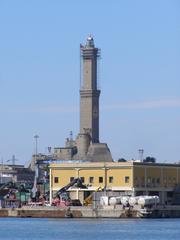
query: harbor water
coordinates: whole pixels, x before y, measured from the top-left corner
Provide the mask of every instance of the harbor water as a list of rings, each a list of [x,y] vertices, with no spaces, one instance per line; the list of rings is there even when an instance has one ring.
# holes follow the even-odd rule
[[[35,239],[40,240],[40,239],[47,240],[51,239],[54,240],[79,240],[83,239],[90,240],[104,240],[108,239],[116,240],[120,239],[125,240],[163,240],[167,239],[180,240],[180,219],[112,219],[68,219],[26,218],[0,218],[0,239],[5,240],[31,240]]]

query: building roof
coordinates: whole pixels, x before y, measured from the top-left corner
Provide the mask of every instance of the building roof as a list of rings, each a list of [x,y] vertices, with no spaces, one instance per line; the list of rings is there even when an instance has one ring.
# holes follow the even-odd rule
[[[170,163],[149,163],[130,161],[126,161],[128,162],[73,162],[75,163],[71,162],[64,163],[66,162],[58,163],[52,163],[48,166],[52,169],[55,168],[92,168],[120,168],[136,166],[140,166],[157,167],[180,167],[180,164]]]

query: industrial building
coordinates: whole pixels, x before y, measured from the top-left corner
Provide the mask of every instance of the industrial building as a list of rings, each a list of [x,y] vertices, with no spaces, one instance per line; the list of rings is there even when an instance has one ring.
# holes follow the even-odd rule
[[[10,182],[15,182],[20,183],[18,182],[28,183],[32,183],[34,179],[34,171],[31,170],[31,169],[24,167],[24,165],[15,165],[0,164],[0,184],[4,184]]]
[[[178,192],[176,192],[177,186],[180,185],[180,164],[167,164],[147,163],[131,161],[128,162],[106,162],[108,163],[98,162],[94,163],[90,162],[68,163],[50,164],[50,195],[51,201],[54,194],[62,187],[66,185],[70,182],[75,178],[81,178],[82,182],[88,187],[85,189],[81,189],[72,187],[68,190],[72,199],[79,199],[83,204],[83,200],[92,192],[96,191],[100,187],[106,192],[114,192],[121,196],[155,195],[159,196],[162,204],[172,204],[176,200],[175,197],[177,198]]]

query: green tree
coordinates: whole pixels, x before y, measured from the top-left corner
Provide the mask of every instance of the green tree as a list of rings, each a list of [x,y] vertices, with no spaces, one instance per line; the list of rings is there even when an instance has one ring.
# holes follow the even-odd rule
[[[150,163],[155,163],[156,162],[156,158],[149,156],[147,157],[143,160],[143,162]]]
[[[127,160],[123,158],[118,159],[118,162],[127,162]]]

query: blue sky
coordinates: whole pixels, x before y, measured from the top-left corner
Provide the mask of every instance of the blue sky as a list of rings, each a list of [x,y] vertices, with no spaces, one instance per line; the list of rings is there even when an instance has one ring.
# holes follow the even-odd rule
[[[65,139],[71,129],[75,138],[79,131],[79,44],[85,42],[87,37],[90,33],[94,36],[96,46],[101,48],[101,56],[99,80],[101,89],[100,106],[100,136],[101,142],[107,142],[115,160],[121,157],[128,159],[138,158],[138,149],[144,148],[144,156],[155,156],[158,162],[177,162],[180,158],[180,36],[180,0],[153,0],[149,1],[139,0],[129,0],[125,1],[115,0],[93,0],[89,1],[83,0],[52,0],[33,0],[29,1],[17,0],[0,0],[0,114],[1,118],[0,131],[0,158],[5,161],[15,154],[21,164],[30,160],[35,147],[34,135],[39,134],[38,147],[40,152],[47,152],[47,147],[64,146]]]

